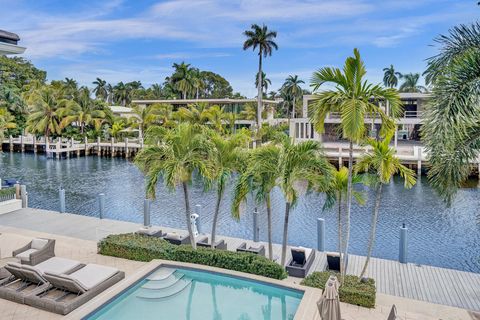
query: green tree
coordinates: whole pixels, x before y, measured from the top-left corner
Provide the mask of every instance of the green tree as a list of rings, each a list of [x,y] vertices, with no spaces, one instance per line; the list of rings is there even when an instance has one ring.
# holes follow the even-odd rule
[[[174,72],[170,78],[170,81],[175,89],[181,92],[181,99],[187,99],[188,94],[191,93],[194,88],[194,78],[193,71],[189,64],[183,62],[179,64],[175,63],[173,64]]]
[[[120,103],[124,107],[130,104],[131,98],[131,90],[130,86],[122,82],[119,82],[118,84],[113,87],[113,98],[116,103]]]
[[[282,91],[283,89],[290,97],[291,95],[293,105],[291,115],[289,112],[288,114],[288,118],[290,121],[290,118],[295,118],[295,110],[297,103],[296,103],[298,98],[303,94],[302,87],[301,89],[300,84],[304,84],[304,81],[298,78],[298,75],[289,75],[285,81],[282,87]]]
[[[10,114],[6,108],[0,108],[0,141],[3,141],[6,129],[7,130],[16,128],[16,125],[14,117]]]
[[[266,58],[267,56],[271,56],[273,49],[278,50],[278,46],[274,40],[277,35],[276,31],[270,31],[266,25],[260,26],[256,24],[252,24],[251,30],[247,30],[243,33],[247,38],[243,45],[243,49],[246,50],[250,48],[254,50],[258,49],[259,62],[258,67],[258,74],[257,72],[258,79],[256,83],[263,84],[262,76],[263,72],[262,67],[262,58]],[[262,104],[263,90],[262,86],[257,86],[258,90],[257,97],[257,131],[261,126],[261,120]]]
[[[375,243],[376,234],[376,230],[382,195],[382,188],[384,184],[389,184],[393,176],[398,173],[404,180],[404,187],[409,189],[416,183],[415,174],[412,170],[401,164],[400,160],[396,155],[396,150],[390,146],[391,134],[380,141],[373,139],[368,139],[367,142],[372,148],[369,152],[363,155],[355,165],[355,171],[369,173],[368,185],[372,186],[375,191],[375,202],[372,215],[370,235],[368,245],[366,260],[360,275],[360,279],[364,276],[367,270]]]
[[[67,100],[58,97],[58,93],[50,86],[45,86],[31,95],[29,103],[30,114],[27,120],[27,131],[37,134],[42,134],[48,140],[51,133],[61,135],[61,127],[60,122],[59,109],[63,108],[67,102]]]
[[[93,81],[93,83],[95,86],[94,90],[93,88],[93,93],[94,93],[97,99],[101,99],[105,101],[107,101],[108,94],[107,87],[107,82],[97,77],[95,81]]]
[[[420,73],[410,73],[402,75],[403,82],[399,88],[400,92],[425,92],[428,90],[423,86],[419,85],[418,82],[420,77]]]
[[[343,135],[349,142],[348,183],[346,205],[346,217],[345,221],[346,227],[343,256],[348,254],[350,231],[350,222],[352,199],[353,155],[353,143],[359,143],[364,137],[366,132],[364,121],[366,115],[378,116],[381,120],[381,135],[395,129],[395,122],[375,103],[381,100],[389,103],[392,116],[398,117],[401,112],[402,107],[400,98],[396,90],[392,88],[385,89],[380,85],[374,85],[367,82],[364,78],[366,74],[366,69],[358,50],[354,48],[354,56],[346,59],[343,69],[326,67],[315,72],[312,77],[312,86],[315,90],[314,99],[310,110],[310,119],[319,133],[324,133],[324,122],[327,115],[332,112],[340,112],[341,126]],[[329,89],[318,92],[317,90],[325,84],[332,84],[336,89]],[[342,262],[345,273],[345,258]]]
[[[210,71],[201,71],[200,75],[202,80],[204,83],[203,92],[202,96],[206,98],[228,98],[233,97],[233,90],[229,82],[224,78],[218,74]]]
[[[119,139],[121,134],[125,128],[125,122],[118,120],[113,122],[109,130],[110,135],[117,140]]]
[[[213,249],[216,239],[216,232],[221,203],[224,196],[226,186],[233,173],[241,166],[243,161],[245,161],[245,152],[242,147],[246,145],[249,139],[250,138],[243,133],[236,134],[228,137],[224,137],[217,133],[212,135],[212,140],[215,147],[215,154],[216,176],[215,176],[217,196],[212,224],[211,241],[211,246]]]
[[[427,82],[433,84],[432,98],[426,109],[424,124],[422,128],[422,139],[428,152],[431,167],[428,173],[429,181],[447,203],[450,204],[460,185],[470,175],[470,163],[477,159],[480,148],[480,115],[478,111],[480,92],[480,23],[476,22],[469,25],[460,25],[452,28],[448,35],[442,35],[435,39],[440,47],[439,53],[428,60],[428,67],[425,73]]]
[[[149,146],[143,149],[136,157],[135,162],[146,176],[147,182],[147,193],[151,198],[155,198],[156,188],[159,179],[162,178],[166,186],[173,190],[178,186],[182,187],[184,195],[185,207],[185,217],[192,247],[196,249],[196,243],[191,224],[190,219],[191,212],[188,186],[192,181],[194,173],[198,174],[205,181],[209,182],[213,180],[216,174],[215,147],[208,135],[205,135],[204,128],[186,123],[182,123],[172,129],[166,130],[161,127],[157,127],[153,126],[146,131],[147,142]]]
[[[257,72],[257,75],[255,77],[255,85],[258,90],[258,82],[261,77],[262,80],[262,97],[268,90],[269,85],[271,85],[271,80],[267,78],[266,74],[263,71],[261,76],[260,78]]]
[[[395,71],[394,65],[390,65],[390,67],[386,68],[383,69],[384,73],[383,82],[385,87],[393,88],[398,86],[398,78],[402,78],[402,74],[399,72]]]

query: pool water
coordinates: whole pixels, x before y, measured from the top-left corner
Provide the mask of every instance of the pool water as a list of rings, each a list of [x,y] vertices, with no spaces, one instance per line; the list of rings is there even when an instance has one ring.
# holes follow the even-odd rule
[[[241,320],[292,320],[303,296],[303,292],[262,283],[214,273],[185,269],[161,267],[91,315],[87,316],[84,320],[113,319],[119,320],[130,319],[154,320],[163,319],[212,320],[230,319]]]

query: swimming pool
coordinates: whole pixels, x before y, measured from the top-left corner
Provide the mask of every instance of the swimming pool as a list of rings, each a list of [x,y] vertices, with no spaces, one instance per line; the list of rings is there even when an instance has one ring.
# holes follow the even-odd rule
[[[144,320],[155,319],[221,320],[231,319],[246,320],[269,320],[273,319],[292,320],[302,299],[304,292],[231,276],[215,273],[183,268],[161,266],[157,269],[93,313],[83,319],[87,320],[114,319],[118,320],[131,319],[140,319]]]

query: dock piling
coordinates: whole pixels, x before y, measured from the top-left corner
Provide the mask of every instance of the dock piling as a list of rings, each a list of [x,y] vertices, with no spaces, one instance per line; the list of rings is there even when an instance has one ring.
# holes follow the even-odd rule
[[[149,227],[151,227],[150,217],[150,213],[151,205],[150,207],[151,201],[150,199],[145,199],[144,202],[144,226],[148,228]]]
[[[255,207],[253,213],[253,240],[254,242],[258,242],[259,240],[259,235],[258,218],[258,211],[257,207]]]
[[[65,190],[62,188],[60,188],[59,191],[60,207],[60,213],[65,213]]]
[[[322,251],[321,252],[325,251],[325,220],[322,218],[318,218],[317,221],[317,245],[318,251]]]
[[[399,262],[402,263],[407,263],[407,244],[408,236],[407,238],[408,232],[408,228],[407,228],[404,223],[400,229],[400,235],[399,254]]]
[[[22,203],[22,208],[27,208],[28,206],[28,195],[26,189],[26,185],[21,185],[20,188],[20,192]]]
[[[102,219],[103,219],[104,212],[105,206],[105,194],[103,193],[101,193],[98,195],[99,199],[99,218]]]

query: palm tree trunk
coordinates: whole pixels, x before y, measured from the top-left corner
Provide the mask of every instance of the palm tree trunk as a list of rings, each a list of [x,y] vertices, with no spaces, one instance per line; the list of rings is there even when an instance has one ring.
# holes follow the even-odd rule
[[[340,262],[340,272],[341,274],[343,269],[342,266],[342,261],[343,263],[342,254],[343,247],[342,234],[342,221],[341,217],[342,209],[342,195],[341,190],[337,192],[338,212],[338,247]]]
[[[292,114],[291,118],[295,118],[295,113],[296,103],[296,99],[294,95],[293,99]]]
[[[183,192],[184,190],[185,210],[186,220],[189,234],[190,238],[191,245],[193,249],[196,249],[196,242],[195,238],[193,234],[193,230],[190,221],[190,217],[191,213],[190,208],[189,197],[188,190],[188,186],[186,182],[182,182]]]
[[[380,183],[376,191],[376,199],[374,209],[372,215],[371,226],[370,237],[368,247],[366,260],[359,279],[363,278],[367,270],[368,264],[369,264],[373,249],[375,241],[376,232],[376,228],[379,210],[381,202],[381,197],[383,184],[381,183]]]
[[[348,252],[350,232],[350,221],[352,202],[352,187],[353,165],[353,142],[354,141],[350,140],[349,147],[349,157],[348,172],[347,195],[347,208],[346,217],[345,221],[346,227],[344,246],[343,261],[342,260],[343,268],[343,274],[341,274],[342,282],[346,274],[346,265]]]
[[[218,219],[220,208],[221,202],[223,195],[223,186],[218,185],[218,189],[217,194],[217,199],[212,223],[211,242],[211,248],[214,249],[216,234],[217,221]]]
[[[289,220],[290,202],[286,202],[285,215],[284,222],[283,239],[282,246],[281,265],[282,267],[285,266],[286,260],[286,254],[288,238],[288,226]]]
[[[273,261],[273,250],[272,231],[272,213],[271,206],[270,193],[268,193],[265,200],[267,212],[267,223],[268,243],[269,259]]]
[[[261,48],[260,47],[259,54],[259,60],[258,81],[258,86],[257,91],[258,89],[257,96],[257,130],[260,130],[261,126],[261,121],[262,101],[262,53],[263,53]]]
[[[196,91],[196,98],[198,101],[199,95],[199,88],[197,88]]]

